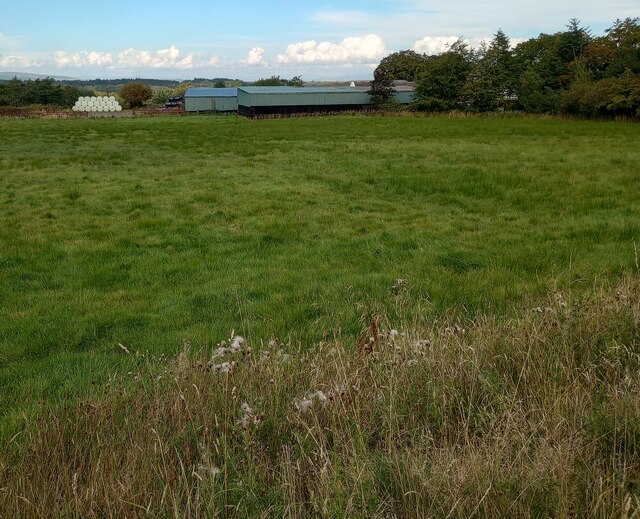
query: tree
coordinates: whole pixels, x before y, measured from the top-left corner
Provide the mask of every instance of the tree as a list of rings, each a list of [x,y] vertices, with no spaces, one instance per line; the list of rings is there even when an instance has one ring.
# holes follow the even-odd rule
[[[174,96],[174,90],[169,88],[157,88],[153,90],[153,96],[148,100],[148,104],[153,105],[164,105],[173,94]]]
[[[427,61],[421,70],[415,95],[418,109],[429,111],[445,111],[457,108],[461,105],[463,89],[472,67],[473,54],[462,40],[458,40],[448,51]]]
[[[580,20],[572,17],[566,27],[568,29],[560,35],[560,49],[563,57],[567,62],[571,62],[580,56],[583,52],[585,48],[592,38],[590,30],[580,25]]]
[[[186,92],[187,89],[197,86],[194,82],[186,81],[181,83],[180,83],[174,92],[174,95],[179,96],[184,96]]]
[[[12,80],[5,82],[0,82],[0,106],[50,105],[60,107],[71,108],[80,95],[91,95],[94,93],[85,89],[81,89],[67,85],[61,85],[51,78],[39,79],[32,81],[20,81],[15,76]]]
[[[140,82],[134,82],[123,85],[119,90],[118,94],[130,108],[142,106],[144,102],[152,98],[153,94],[153,90],[150,86]]]
[[[300,87],[304,86],[304,82],[300,76],[295,76],[290,80],[282,78],[278,75],[274,75],[269,78],[261,78],[257,80],[254,84],[254,86],[289,86]]]
[[[379,67],[374,72],[374,79],[372,83],[371,88],[368,92],[371,98],[371,103],[376,107],[382,107],[391,103],[396,89],[393,86],[393,77],[386,69]]]
[[[518,85],[518,100],[520,104],[525,111],[533,113],[551,113],[557,110],[559,95],[560,90],[555,90],[545,84],[545,79],[533,68],[528,68],[523,72]]]
[[[510,40],[503,31],[499,30],[487,48],[479,51],[480,58],[471,71],[464,88],[464,94],[467,102],[471,108],[480,111],[490,111],[506,105],[509,100],[513,99],[516,91],[518,72],[517,62],[515,61],[513,52],[510,47]]]
[[[226,82],[222,80],[218,80],[214,82],[213,87],[216,88],[225,88],[226,86]]]
[[[304,87],[305,83],[301,76],[294,76],[292,79],[287,81],[287,86],[300,87]]]
[[[620,76],[628,69],[637,74],[640,73],[640,18],[627,18],[624,20],[616,20],[612,27],[605,31],[606,34],[602,41],[610,47],[614,52],[614,56],[611,61],[605,76],[612,77]]]
[[[418,77],[423,66],[428,59],[426,55],[417,53],[412,50],[405,50],[393,53],[383,58],[377,68],[389,74],[393,80],[398,80],[415,81]]]

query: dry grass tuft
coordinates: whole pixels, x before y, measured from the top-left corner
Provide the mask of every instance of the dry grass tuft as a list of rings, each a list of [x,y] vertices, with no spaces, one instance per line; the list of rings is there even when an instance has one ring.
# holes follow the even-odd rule
[[[189,354],[189,344],[177,359],[138,358],[139,366],[131,381],[106,389],[103,397],[71,407],[46,411],[8,446],[0,460],[0,517],[165,517],[186,518],[223,516],[494,517],[640,517],[640,282],[630,279],[617,287],[573,302],[555,293],[543,304],[524,311],[518,319],[502,323],[488,317],[472,322],[447,321],[395,330],[384,318],[375,320],[375,339],[367,349],[337,342],[319,344],[308,352],[292,351],[291,346],[274,341],[260,347],[236,336],[212,352]]]

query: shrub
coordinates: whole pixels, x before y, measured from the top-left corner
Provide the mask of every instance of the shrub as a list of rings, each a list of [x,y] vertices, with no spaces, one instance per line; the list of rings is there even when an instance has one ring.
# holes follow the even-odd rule
[[[117,93],[130,108],[142,106],[144,102],[152,98],[153,94],[153,90],[150,86],[140,82],[134,82],[123,85]]]

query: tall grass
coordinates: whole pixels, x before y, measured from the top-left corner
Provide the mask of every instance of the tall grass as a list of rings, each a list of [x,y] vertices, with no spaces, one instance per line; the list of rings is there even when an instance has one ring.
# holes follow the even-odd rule
[[[113,378],[101,396],[61,409],[45,409],[12,440],[0,458],[0,517],[131,517],[188,518],[221,516],[356,517],[638,517],[640,513],[640,282],[634,278],[573,300],[556,292],[540,305],[530,305],[508,321],[481,316],[469,322],[454,316],[424,324],[390,322],[373,309],[363,313],[358,341],[331,340],[300,352],[276,339],[253,344],[236,337],[210,351],[196,351],[187,343],[178,357],[152,357],[122,348],[122,355],[131,355],[137,367],[126,376]],[[390,305],[408,306],[407,287],[398,282]]]

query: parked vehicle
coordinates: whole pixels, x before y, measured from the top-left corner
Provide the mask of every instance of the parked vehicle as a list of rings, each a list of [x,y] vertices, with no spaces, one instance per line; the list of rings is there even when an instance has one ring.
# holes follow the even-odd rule
[[[179,108],[184,106],[184,100],[183,96],[172,96],[165,102],[164,107],[167,108]]]

